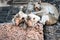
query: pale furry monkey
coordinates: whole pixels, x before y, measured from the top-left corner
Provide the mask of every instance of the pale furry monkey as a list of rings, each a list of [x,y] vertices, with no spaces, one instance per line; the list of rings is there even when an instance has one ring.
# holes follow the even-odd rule
[[[28,17],[27,22],[28,26],[33,27],[39,20],[40,22],[40,17],[32,13],[30,14],[28,14],[27,19]]]
[[[41,8],[40,12],[39,10],[35,12],[32,12],[35,14],[39,16],[43,16],[42,17],[40,22],[45,25],[45,24],[50,25],[55,24],[57,22],[59,15],[57,8],[53,5],[52,5],[49,3],[40,3],[40,4],[39,6],[38,2],[34,3],[37,5],[34,6],[38,8],[41,7]]]
[[[25,13],[24,14],[22,10],[23,6],[20,6],[20,10],[19,13],[16,14],[12,20],[12,21],[15,25],[19,25],[19,23],[20,23],[24,20],[26,20],[27,16]]]

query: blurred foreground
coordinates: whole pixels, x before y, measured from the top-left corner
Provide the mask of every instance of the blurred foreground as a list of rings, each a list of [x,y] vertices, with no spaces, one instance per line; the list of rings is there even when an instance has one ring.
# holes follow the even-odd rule
[[[11,23],[4,23],[0,24],[0,40],[44,40],[43,37],[43,28],[42,24],[38,24],[40,25],[32,28],[33,27],[30,27],[26,28],[28,29],[24,29],[21,27],[15,26]]]

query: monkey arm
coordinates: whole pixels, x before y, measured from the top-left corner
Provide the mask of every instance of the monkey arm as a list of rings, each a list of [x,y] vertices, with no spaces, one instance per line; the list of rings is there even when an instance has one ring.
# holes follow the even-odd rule
[[[41,16],[45,13],[46,13],[46,12],[42,10],[37,12],[31,12],[36,15]]]

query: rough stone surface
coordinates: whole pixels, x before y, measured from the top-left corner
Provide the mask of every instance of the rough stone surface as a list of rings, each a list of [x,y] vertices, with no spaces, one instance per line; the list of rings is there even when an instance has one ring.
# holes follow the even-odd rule
[[[37,25],[34,27],[28,27],[27,29],[23,29],[22,27],[15,26],[10,23],[2,23],[4,24],[0,24],[0,40],[44,40],[43,37],[43,27],[40,23],[39,26]]]
[[[49,26],[45,26],[44,29],[44,36],[45,40],[60,40],[60,23],[55,24],[57,25]]]

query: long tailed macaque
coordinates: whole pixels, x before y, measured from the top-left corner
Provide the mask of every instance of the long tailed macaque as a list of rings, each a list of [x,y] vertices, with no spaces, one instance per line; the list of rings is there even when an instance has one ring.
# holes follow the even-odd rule
[[[41,3],[35,2],[35,12],[32,12],[35,14],[39,16],[41,16],[41,18],[40,22],[45,25],[46,24],[47,25],[51,25],[56,23],[58,19],[59,15],[57,8],[53,5],[49,3]]]

